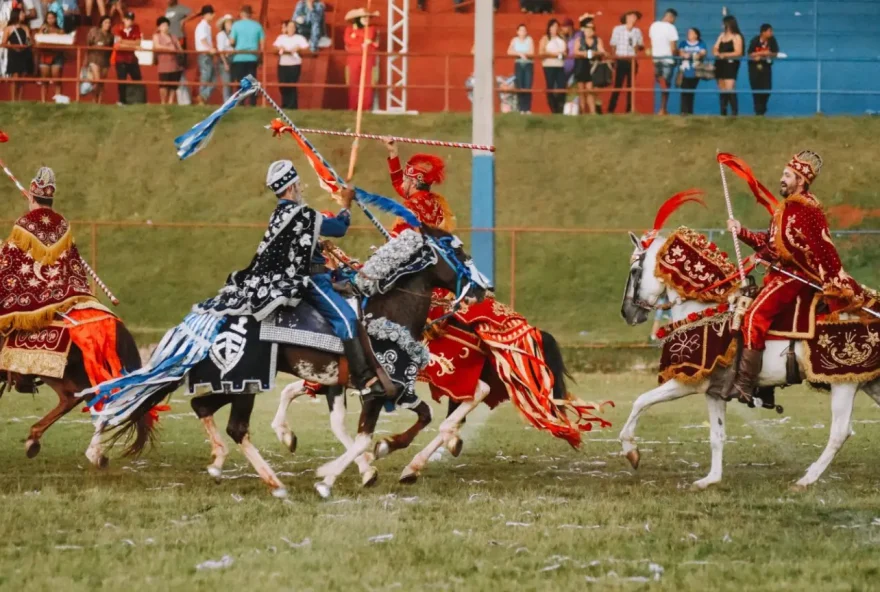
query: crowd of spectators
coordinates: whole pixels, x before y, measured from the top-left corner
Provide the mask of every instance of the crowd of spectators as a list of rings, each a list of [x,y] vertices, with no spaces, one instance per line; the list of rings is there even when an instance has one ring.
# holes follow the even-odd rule
[[[758,34],[746,45],[735,16],[728,15],[723,18],[721,32],[711,48],[703,41],[700,30],[692,26],[681,40],[676,25],[677,11],[670,9],[648,29],[648,45],[639,25],[643,15],[637,11],[629,11],[621,15],[619,24],[610,32],[607,49],[592,13],[581,14],[576,23],[571,19],[550,19],[537,47],[525,24],[519,25],[506,53],[513,58],[517,109],[521,113],[531,113],[534,76],[534,60],[540,59],[545,81],[547,105],[551,113],[595,114],[604,112],[596,89],[610,89],[606,113],[616,113],[621,94],[625,95],[625,112],[632,111],[634,79],[643,57],[649,56],[653,64],[654,77],[660,90],[659,114],[667,114],[670,89],[679,88],[682,115],[693,113],[695,90],[701,80],[715,80],[719,93],[719,108],[722,115],[739,115],[739,106],[736,91],[736,81],[742,61],[747,61],[755,113],[760,116],[766,114],[772,87],[772,62],[782,55],[770,24],[762,25]]]

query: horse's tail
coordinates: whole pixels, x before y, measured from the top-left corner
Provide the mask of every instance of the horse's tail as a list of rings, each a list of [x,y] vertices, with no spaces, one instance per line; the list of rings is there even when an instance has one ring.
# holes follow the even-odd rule
[[[543,350],[544,358],[554,378],[553,394],[554,399],[561,400],[570,398],[567,383],[568,379],[574,383],[574,379],[567,369],[564,360],[561,350],[555,338],[548,332],[542,330],[540,331],[543,344]]]
[[[157,424],[155,414],[150,412],[154,406],[159,403],[175,389],[165,390],[149,398],[131,414],[129,418],[112,430],[110,440],[111,447],[121,440],[127,445],[123,452],[123,456],[136,456],[142,453],[148,445],[154,444],[157,438]],[[140,354],[136,343],[132,335],[121,321],[117,323],[117,337],[116,341],[117,353],[126,373],[140,369],[142,365]]]

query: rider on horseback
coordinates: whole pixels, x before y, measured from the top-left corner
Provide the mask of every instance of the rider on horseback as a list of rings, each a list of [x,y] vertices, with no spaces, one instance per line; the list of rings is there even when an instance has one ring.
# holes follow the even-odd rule
[[[780,193],[786,200],[776,210],[767,232],[756,233],[742,227],[738,220],[728,220],[728,229],[758,252],[759,258],[803,279],[821,285],[825,301],[832,313],[851,311],[859,308],[864,300],[862,287],[843,270],[839,256],[831,238],[828,224],[819,201],[808,191],[822,168],[822,158],[810,151],[803,151],[793,157],[784,170],[780,184]],[[799,295],[807,295],[806,301],[811,300],[814,289],[800,281],[771,268],[765,276],[763,287],[749,308],[742,322],[743,341],[744,345],[732,392],[725,393],[726,397],[736,396],[745,401],[751,400],[761,369],[766,336],[774,319],[796,301]]]
[[[404,200],[404,205],[414,213],[422,223],[439,228],[447,232],[454,232],[456,223],[455,217],[444,197],[431,190],[433,185],[442,183],[445,178],[445,167],[443,161],[438,157],[426,154],[416,154],[408,160],[406,166],[402,169],[395,141],[388,136],[385,141],[389,153],[388,164],[393,187]],[[399,218],[391,232],[396,235],[409,227],[402,219]]]

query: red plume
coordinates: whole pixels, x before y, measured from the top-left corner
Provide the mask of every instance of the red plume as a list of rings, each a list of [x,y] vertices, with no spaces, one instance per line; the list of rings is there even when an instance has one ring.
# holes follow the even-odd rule
[[[433,155],[421,153],[412,156],[407,163],[407,168],[412,176],[421,175],[421,181],[428,185],[441,184],[445,179],[445,166],[442,159]]]
[[[0,143],[5,143],[9,141],[9,139],[8,135],[1,131],[0,132]]]
[[[772,215],[779,202],[768,189],[757,180],[750,167],[741,159],[729,153],[719,153],[716,160],[721,164],[728,167],[738,176],[745,180],[759,203]]]
[[[689,189],[673,196],[666,201],[659,209],[655,218],[653,229],[659,231],[663,226],[672,213],[685,203],[690,202],[695,202],[700,204],[705,207],[705,203],[700,196],[704,195],[704,191],[697,189]]]

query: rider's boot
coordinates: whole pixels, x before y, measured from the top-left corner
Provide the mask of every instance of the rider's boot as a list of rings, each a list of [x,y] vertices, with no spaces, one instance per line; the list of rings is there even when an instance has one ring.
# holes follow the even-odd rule
[[[356,338],[342,341],[343,345],[344,353],[348,361],[350,374],[354,385],[361,391],[362,396],[371,397],[386,397],[387,395],[372,366],[368,363],[365,352],[361,343],[360,338]]]
[[[758,378],[762,369],[763,357],[764,351],[745,348],[741,351],[736,377],[731,390],[724,395],[726,399],[738,398],[742,402],[747,403],[751,401],[756,388],[758,384]]]

